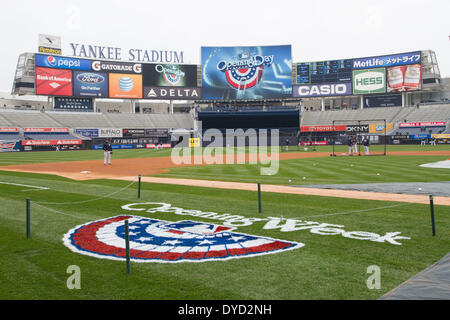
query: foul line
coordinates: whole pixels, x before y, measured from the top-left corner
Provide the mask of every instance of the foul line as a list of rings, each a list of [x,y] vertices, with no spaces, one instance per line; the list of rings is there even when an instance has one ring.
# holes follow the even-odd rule
[[[37,189],[38,190],[47,190],[51,189],[47,187],[36,186],[21,184],[6,182],[0,182],[0,184],[4,184],[17,186],[21,186],[31,188],[33,189],[20,190],[23,192],[28,191],[33,191]]]

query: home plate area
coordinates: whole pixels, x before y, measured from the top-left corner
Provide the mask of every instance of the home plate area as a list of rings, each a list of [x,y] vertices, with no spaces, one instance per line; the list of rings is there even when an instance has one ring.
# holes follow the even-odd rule
[[[135,216],[118,216],[89,223],[74,228],[67,233],[63,239],[65,245],[74,252],[103,259],[126,260],[125,227],[124,221],[129,220],[130,259],[135,262],[167,262],[171,263],[184,262],[201,262],[223,260],[278,253],[283,251],[301,248],[305,244],[296,242],[275,239],[233,232],[233,228],[190,220],[174,222]]]

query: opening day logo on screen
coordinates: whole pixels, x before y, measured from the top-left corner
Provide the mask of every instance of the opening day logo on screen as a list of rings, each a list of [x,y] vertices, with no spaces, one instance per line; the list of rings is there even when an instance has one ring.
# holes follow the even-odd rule
[[[292,70],[291,45],[285,45],[283,46],[239,47],[202,47],[202,89],[203,99],[252,99],[275,98],[286,98],[292,96]]]
[[[354,70],[353,73],[353,94],[361,94],[386,93],[386,81],[385,68],[374,68],[376,69]]]

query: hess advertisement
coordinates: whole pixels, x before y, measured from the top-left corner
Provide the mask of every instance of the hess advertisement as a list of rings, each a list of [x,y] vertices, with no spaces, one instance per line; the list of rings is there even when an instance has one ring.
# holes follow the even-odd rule
[[[64,96],[72,96],[72,71],[68,70],[36,67],[36,94],[39,95]]]
[[[367,94],[382,93],[386,93],[386,81],[385,68],[373,68],[375,69],[353,70],[353,94]]]
[[[119,98],[142,99],[142,75],[130,74],[119,74],[109,73],[109,98]]]
[[[247,99],[286,98],[292,97],[292,70],[291,45],[283,45],[279,46],[239,47],[201,47],[202,73],[202,99],[228,99],[232,100]]]

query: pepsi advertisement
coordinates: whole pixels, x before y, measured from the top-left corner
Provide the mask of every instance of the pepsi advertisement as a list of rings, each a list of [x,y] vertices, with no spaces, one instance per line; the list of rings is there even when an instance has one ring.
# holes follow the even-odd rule
[[[36,54],[35,57],[37,67],[42,67],[62,69],[75,70],[87,70],[87,71],[91,70],[91,62],[90,60],[74,58],[65,57],[48,55]]]
[[[77,71],[73,71],[73,95],[78,97],[108,98],[108,75],[105,73],[83,72]]]
[[[209,100],[246,100],[271,99],[279,99],[292,97],[292,66],[291,45],[280,45],[282,46],[232,47],[201,47],[202,73],[202,99]]]

